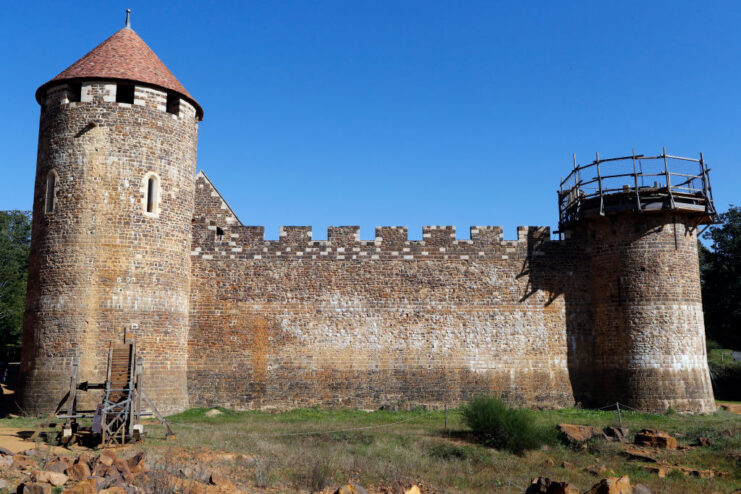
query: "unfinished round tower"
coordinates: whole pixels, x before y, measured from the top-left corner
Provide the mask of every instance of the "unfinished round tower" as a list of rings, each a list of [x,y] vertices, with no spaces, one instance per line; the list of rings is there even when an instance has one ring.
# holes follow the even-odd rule
[[[25,414],[49,413],[69,387],[73,362],[79,362],[79,381],[105,381],[108,344],[135,340],[144,368],[144,390],[163,413],[182,410],[188,406],[186,378],[190,274],[190,239],[196,160],[198,123],[203,116],[202,108],[130,26],[127,15],[127,25],[36,91],[41,110],[27,302],[24,324],[19,407]]]
[[[583,371],[591,374],[591,406],[603,406],[617,402],[640,410],[653,411],[713,412],[715,405],[707,362],[697,246],[697,231],[705,224],[712,223],[716,217],[708,176],[708,169],[701,155],[696,159],[667,155],[664,150],[659,156],[630,155],[626,157],[595,160],[587,165],[574,165],[574,171],[562,182],[559,197],[561,232],[584,249],[584,262],[589,264],[584,307],[589,307],[589,342],[577,351],[590,354],[582,357]]]

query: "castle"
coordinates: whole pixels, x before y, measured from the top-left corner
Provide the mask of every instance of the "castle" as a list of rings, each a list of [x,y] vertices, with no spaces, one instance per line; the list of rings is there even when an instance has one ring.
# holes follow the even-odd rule
[[[714,220],[705,161],[636,155],[575,166],[558,195],[561,216],[558,240],[552,240],[549,228],[518,227],[516,240],[504,240],[501,227],[472,226],[469,240],[457,239],[454,226],[425,226],[421,241],[409,241],[406,227],[378,227],[374,240],[360,240],[358,227],[331,227],[326,241],[313,241],[310,227],[283,227],[278,241],[264,240],[264,227],[244,226],[204,173],[196,173],[197,133],[204,110],[126,22],[126,26],[36,91],[41,109],[27,305],[24,322],[19,405],[28,414],[48,413],[66,391],[73,362],[78,362],[81,380],[98,381],[105,372],[108,341],[135,340],[144,366],[145,390],[162,411],[175,412],[191,407],[282,408],[317,405],[374,408],[402,403],[436,406],[456,404],[478,393],[498,394],[515,404],[540,407],[621,403],[643,410],[713,411],[714,403],[706,357],[697,250],[697,226]],[[675,163],[692,165],[697,172],[681,174],[669,170]],[[636,162],[661,165],[656,175],[637,169]],[[629,166],[628,172],[609,175],[607,165]]]

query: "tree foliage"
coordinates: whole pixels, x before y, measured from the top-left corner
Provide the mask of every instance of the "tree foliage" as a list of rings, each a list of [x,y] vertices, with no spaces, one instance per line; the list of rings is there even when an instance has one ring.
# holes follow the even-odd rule
[[[712,242],[710,250],[700,244],[700,259],[703,305],[707,338],[715,341],[725,348],[741,349],[741,208],[731,205],[727,212],[721,214],[719,224],[710,227],[703,237]]]
[[[31,212],[14,211],[0,211],[0,360],[4,358],[7,352],[20,347],[23,315],[25,303],[26,288],[31,231]]]

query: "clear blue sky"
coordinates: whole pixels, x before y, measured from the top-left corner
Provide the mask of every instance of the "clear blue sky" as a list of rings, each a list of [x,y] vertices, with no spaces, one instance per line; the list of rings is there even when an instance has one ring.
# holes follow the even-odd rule
[[[39,111],[33,91],[123,26],[125,7],[133,9],[132,26],[202,105],[206,113],[200,129],[198,161],[245,224],[265,225],[267,239],[277,239],[279,225],[313,225],[315,239],[326,238],[327,225],[361,225],[361,238],[372,239],[375,225],[408,225],[411,239],[421,237],[421,225],[457,225],[459,238],[468,238],[469,225],[503,225],[506,238],[514,238],[516,225],[556,225],[558,179],[570,172],[572,152],[580,162],[591,160],[597,150],[602,156],[660,152],[663,145],[672,153],[694,156],[702,150],[712,167],[711,178],[719,210],[739,202],[741,141],[741,9],[739,2],[535,2],[341,1],[217,2],[4,2],[0,16],[3,70],[0,85],[4,110],[0,125],[1,158],[0,209],[29,209],[32,203]]]

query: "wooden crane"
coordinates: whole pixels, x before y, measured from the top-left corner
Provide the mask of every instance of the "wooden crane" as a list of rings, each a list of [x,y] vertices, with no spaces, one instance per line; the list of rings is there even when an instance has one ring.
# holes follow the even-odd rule
[[[56,408],[40,426],[30,439],[35,439],[40,433],[42,428],[49,425],[53,419],[63,419],[64,423],[59,438],[59,444],[66,445],[80,439],[80,434],[85,428],[78,427],[77,419],[90,418],[100,421],[100,438],[103,445],[123,444],[139,440],[143,429],[140,418],[155,415],[165,428],[168,438],[175,436],[167,421],[143,392],[143,376],[141,359],[137,359],[135,342],[121,343],[110,342],[109,348],[106,380],[102,383],[78,382],[78,361],[74,360],[69,390],[60,401]],[[104,390],[103,399],[97,410],[81,410],[77,408],[78,391],[86,392],[91,390]],[[142,407],[143,401],[151,411],[145,411]],[[96,419],[96,413],[100,416]]]

